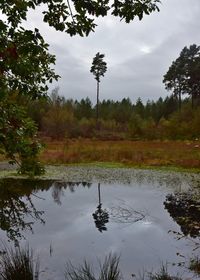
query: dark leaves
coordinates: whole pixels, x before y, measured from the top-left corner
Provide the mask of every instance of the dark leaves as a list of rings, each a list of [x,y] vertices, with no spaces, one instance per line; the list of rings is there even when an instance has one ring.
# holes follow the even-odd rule
[[[101,0],[97,1],[93,0],[74,0],[70,1],[58,0],[32,0],[28,1],[22,0],[15,1],[9,0],[11,1],[3,1],[0,5],[0,9],[3,14],[7,16],[7,21],[15,28],[19,26],[26,18],[27,12],[30,8],[35,9],[37,5],[44,4],[48,5],[46,10],[45,7],[43,12],[44,16],[43,20],[53,27],[57,30],[66,32],[72,36],[78,34],[82,36],[87,35],[95,28],[94,18],[99,16],[103,17],[108,15],[109,12],[114,16],[116,16],[128,23],[135,19],[136,16],[141,20],[146,13],[148,15],[155,11],[159,11],[160,0],[114,0],[114,2],[109,0]]]
[[[103,59],[105,55],[98,52],[93,59],[92,65],[90,71],[94,75],[96,80],[99,82],[100,82],[100,77],[104,75],[107,70],[107,64]]]

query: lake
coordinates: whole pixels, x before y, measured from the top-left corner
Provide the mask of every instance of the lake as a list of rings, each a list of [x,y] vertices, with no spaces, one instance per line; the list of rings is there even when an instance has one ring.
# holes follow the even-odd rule
[[[181,184],[169,179],[169,184],[163,183],[162,179],[157,180],[146,179],[145,174],[140,173],[140,175],[124,182],[99,180],[83,181],[36,180],[22,179],[0,179],[0,237],[3,243],[13,246],[19,244],[24,247],[27,243],[34,251],[34,256],[39,256],[41,273],[40,279],[52,279],[63,280],[66,263],[69,261],[76,265],[82,264],[85,259],[93,265],[95,271],[98,267],[98,263],[103,260],[110,253],[115,253],[120,256],[120,267],[125,279],[129,279],[135,274],[145,271],[159,270],[162,263],[168,263],[169,271],[173,273],[180,272],[190,276],[184,267],[176,265],[184,260],[182,256],[187,257],[192,254],[193,246],[192,241],[197,239],[200,235],[192,236],[187,231],[186,233],[175,215],[173,218],[173,212],[166,202],[169,194],[184,191],[188,188],[187,183]],[[186,236],[177,240],[176,231]]]

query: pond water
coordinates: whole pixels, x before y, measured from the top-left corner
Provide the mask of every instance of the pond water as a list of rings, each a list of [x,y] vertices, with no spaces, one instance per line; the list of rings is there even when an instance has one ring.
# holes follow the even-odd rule
[[[145,270],[150,271],[159,269],[162,263],[178,263],[183,260],[177,253],[186,256],[190,256],[193,248],[185,237],[178,240],[173,232],[182,232],[180,226],[164,203],[168,194],[173,193],[178,190],[173,186],[163,186],[149,182],[142,183],[134,182],[124,184],[115,182],[111,184],[106,183],[70,182],[28,180],[4,179],[0,181],[0,239],[5,243],[15,244],[20,243],[23,247],[28,241],[29,245],[40,258],[41,279],[63,280],[66,262],[70,261],[75,265],[82,264],[85,259],[92,264],[95,270],[98,266],[98,260],[102,260],[111,252],[120,255],[120,267],[125,279],[130,279],[133,275]],[[181,269],[177,266],[169,266],[169,271],[176,272]]]

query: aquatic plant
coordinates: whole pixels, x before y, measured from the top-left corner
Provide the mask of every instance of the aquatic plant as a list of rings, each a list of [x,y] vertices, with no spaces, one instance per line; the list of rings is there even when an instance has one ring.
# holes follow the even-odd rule
[[[32,250],[30,250],[28,246],[26,248],[22,249],[20,247],[10,248],[6,246],[3,246],[3,250],[1,251],[0,262],[0,279],[5,280],[39,280],[39,261],[38,259],[34,259]]]
[[[99,263],[99,276],[97,277],[93,271],[93,270],[90,264],[85,261],[83,265],[76,267],[71,263],[67,263],[67,265],[65,273],[65,279],[68,280],[117,280],[121,280],[122,278],[121,271],[120,273],[119,266],[119,258],[117,255],[113,254],[109,254],[105,259],[103,263]]]
[[[183,280],[183,279],[177,276],[173,276],[169,274],[167,265],[162,264],[159,271],[157,272],[146,272],[148,273],[143,272],[143,274],[138,278],[135,279],[137,280]]]

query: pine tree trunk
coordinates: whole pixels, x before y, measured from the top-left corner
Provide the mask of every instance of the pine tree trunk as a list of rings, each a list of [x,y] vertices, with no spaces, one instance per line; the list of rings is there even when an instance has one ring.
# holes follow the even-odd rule
[[[99,202],[99,206],[101,203],[101,196],[100,187],[100,183],[98,183],[98,194]]]
[[[99,81],[97,81],[97,97],[96,112],[96,125],[98,131],[99,128]]]

